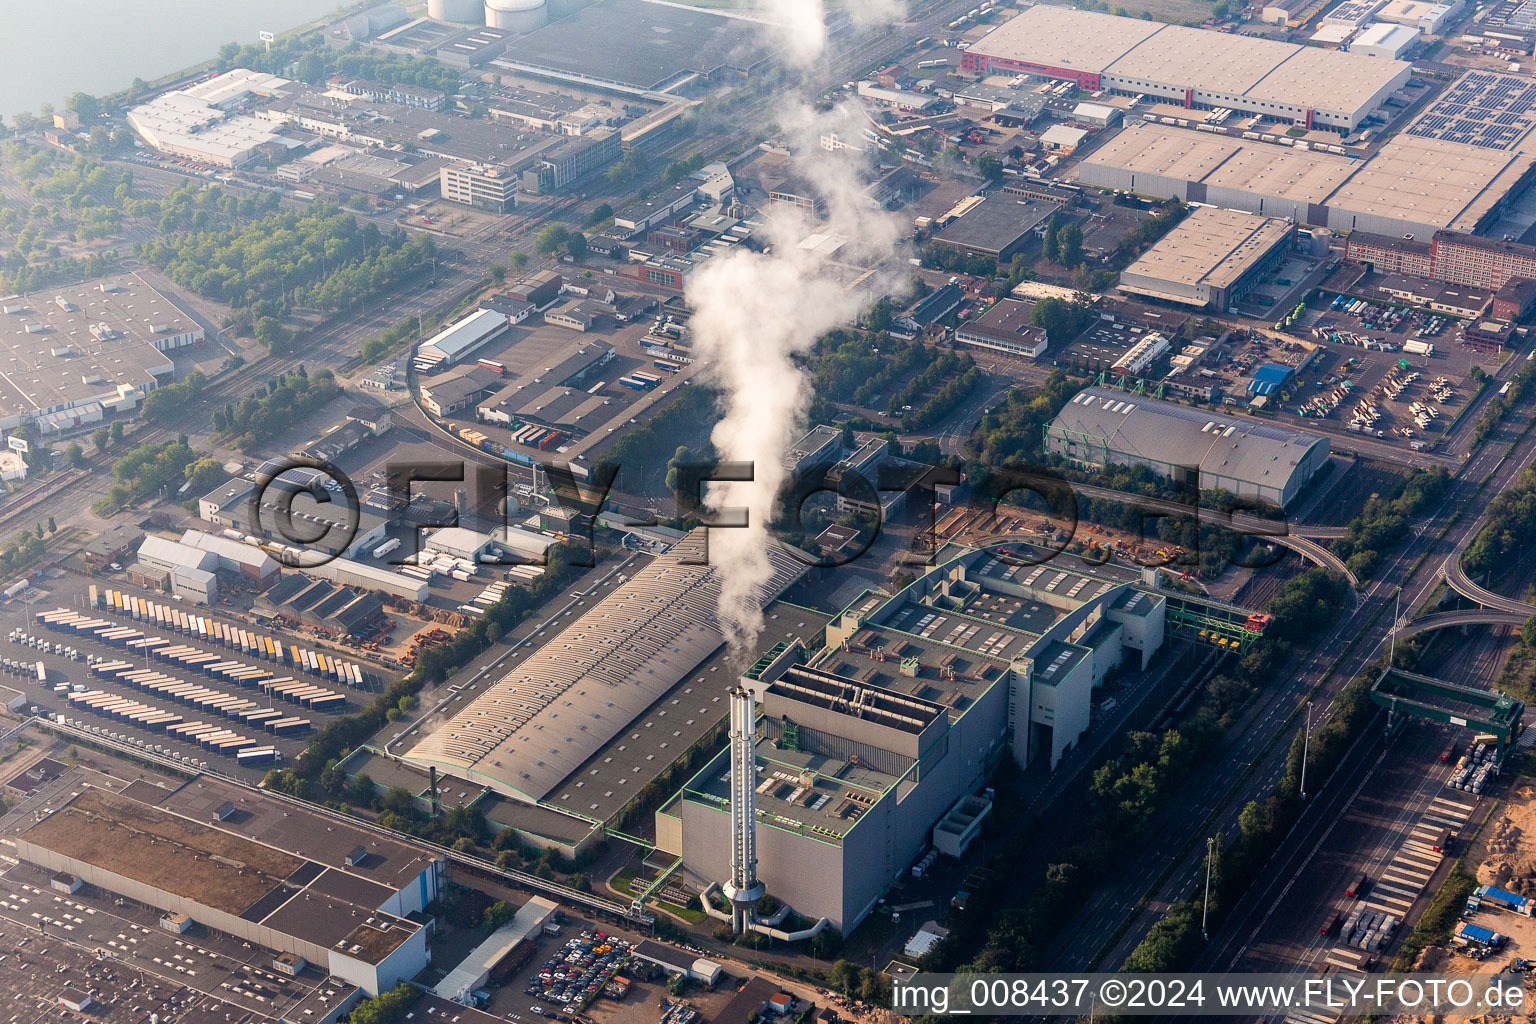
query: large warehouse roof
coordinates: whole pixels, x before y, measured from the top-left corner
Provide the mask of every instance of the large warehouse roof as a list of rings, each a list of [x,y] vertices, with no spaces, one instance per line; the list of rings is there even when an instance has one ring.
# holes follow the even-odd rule
[[[1165,27],[1159,23],[1080,12],[1071,8],[1038,4],[1006,22],[972,44],[971,49],[990,56],[1092,73],[1103,73],[1113,64]]]
[[[1230,416],[1107,388],[1089,387],[1069,401],[1048,428],[1049,435],[1057,438],[1069,433],[1131,458],[1171,466],[1198,466],[1202,474],[1240,480],[1261,487],[1283,490],[1314,446],[1327,440],[1317,434]]]
[[[1395,224],[1472,231],[1529,166],[1529,155],[1400,133],[1365,161],[1262,142],[1145,124],[1130,127],[1083,159],[1078,171],[1082,182],[1133,189],[1151,194],[1171,194],[1138,177],[1133,184],[1122,179],[1124,175],[1155,176],[1234,193],[1218,197],[1213,191],[1207,201],[1258,209],[1240,197],[1279,198],[1296,203],[1327,206],[1331,212],[1325,227],[1384,231]],[[1353,224],[1353,216],[1385,219],[1387,226]]]
[[[1291,229],[1288,222],[1233,210],[1202,207],[1197,209],[1126,269],[1128,274],[1174,281],[1193,286],[1230,287],[1248,269],[1288,235]]]
[[[698,530],[621,585],[407,753],[406,758],[490,786],[502,794],[533,802],[544,797],[725,642],[714,613],[720,587],[714,566],[708,565],[704,532]],[[801,562],[782,547],[770,549],[773,576],[762,594],[765,603],[778,595],[805,571]]]
[[[969,52],[999,59],[1245,97],[1255,101],[1286,104],[1319,110],[1352,112],[1369,103],[1409,67],[1403,62],[1185,27],[1165,25],[1075,9],[1037,4],[990,32],[972,45]]]
[[[488,309],[482,309],[470,314],[441,331],[422,345],[422,349],[441,353],[448,360],[454,360],[461,354],[481,343],[490,335],[506,326],[509,320],[504,314]]]
[[[1530,166],[1529,157],[1520,153],[1404,134],[1396,136],[1342,185],[1329,202],[1329,206],[1431,225],[1470,231],[1502,197],[1517,176]],[[1500,187],[1493,187],[1502,176],[1505,180]]]

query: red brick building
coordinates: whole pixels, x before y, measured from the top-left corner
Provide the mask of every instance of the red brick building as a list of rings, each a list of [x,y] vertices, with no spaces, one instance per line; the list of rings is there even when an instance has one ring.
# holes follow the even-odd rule
[[[1536,247],[1519,243],[1494,240],[1456,232],[1436,232],[1431,242],[1362,233],[1352,234],[1346,241],[1346,257],[1352,261],[1371,264],[1375,270],[1386,273],[1396,273],[1492,290],[1500,290],[1513,279],[1536,280]]]

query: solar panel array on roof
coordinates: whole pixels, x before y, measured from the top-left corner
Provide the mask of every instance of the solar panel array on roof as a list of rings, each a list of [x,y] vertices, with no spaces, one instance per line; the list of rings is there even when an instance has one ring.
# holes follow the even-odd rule
[[[1484,71],[1471,71],[1447,89],[1405,133],[1414,136],[1441,140],[1488,149],[1506,151],[1518,144],[1536,125],[1536,85],[1527,78]]]

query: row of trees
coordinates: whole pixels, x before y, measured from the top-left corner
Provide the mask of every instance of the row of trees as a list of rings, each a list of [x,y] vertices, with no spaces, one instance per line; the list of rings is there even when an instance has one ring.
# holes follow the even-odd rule
[[[419,318],[411,317],[368,339],[361,348],[361,355],[363,362],[375,362],[394,352],[407,340],[415,337],[420,333],[421,325]]]
[[[1210,923],[1216,926],[1255,880],[1301,812],[1300,783],[1304,748],[1306,752],[1306,772],[1315,787],[1323,784],[1372,715],[1369,687],[1382,666],[1379,661],[1343,688],[1335,700],[1331,717],[1313,732],[1310,742],[1304,745],[1299,731],[1289,751],[1285,771],[1268,797],[1248,803],[1239,815],[1238,834],[1229,840],[1222,836],[1211,855],[1212,894],[1210,908]],[[1202,903],[1192,898],[1175,903],[1124,962],[1122,970],[1129,972],[1165,972],[1189,969],[1203,946],[1201,931]]]
[[[1528,553],[1527,540],[1536,533],[1536,469],[1527,469],[1512,486],[1499,493],[1486,505],[1486,525],[1463,554],[1463,567],[1472,578],[1487,575],[1490,581],[1497,579],[1514,566]]]
[[[398,229],[386,236],[373,223],[361,228],[353,216],[330,203],[317,203],[303,211],[277,211],[245,225],[217,230],[193,230],[171,238],[161,238],[143,245],[139,254],[183,287],[239,308],[267,300],[274,304],[268,315],[277,316],[292,304],[330,311],[382,294],[435,258],[435,244],[429,234],[410,235]]]
[[[1486,404],[1483,415],[1474,429],[1472,444],[1475,448],[1489,438],[1502,420],[1511,410],[1520,406],[1530,394],[1536,379],[1536,363],[1526,362],[1511,378],[1509,391],[1503,395],[1494,396]]]
[[[953,412],[981,383],[984,376],[968,354],[958,357],[958,364],[952,367],[958,374],[949,378],[933,395],[920,405],[902,415],[902,428],[907,431],[924,429],[937,423]],[[953,357],[954,353],[947,353],[941,363]]]
[[[182,382],[164,385],[150,392],[142,403],[141,414],[147,421],[157,422],[183,412],[189,403],[196,398],[206,384],[206,377],[199,371],[193,369]]]
[[[1437,466],[1429,470],[1416,471],[1405,478],[1394,496],[1375,495],[1368,500],[1360,515],[1350,523],[1348,535],[1334,541],[1331,548],[1345,560],[1349,570],[1362,580],[1370,577],[1380,565],[1384,553],[1395,549],[1406,536],[1413,518],[1444,496],[1453,481],[1444,467]]]
[[[136,501],[168,488],[182,480],[186,467],[198,457],[184,435],[176,440],[159,443],[148,443],[137,446],[115,461],[113,465],[114,482],[97,508],[101,514],[110,514]]]
[[[233,438],[233,444],[244,451],[251,450],[263,439],[298,421],[328,403],[341,392],[330,369],[322,370],[310,378],[302,365],[295,370],[268,381],[265,394],[254,392],[245,396],[238,404],[230,403],[211,417],[216,434]]]

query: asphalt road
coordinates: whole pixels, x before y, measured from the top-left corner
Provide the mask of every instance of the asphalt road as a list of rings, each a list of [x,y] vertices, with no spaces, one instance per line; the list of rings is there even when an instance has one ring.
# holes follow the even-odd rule
[[[1236,833],[1238,814],[1246,803],[1268,794],[1283,770],[1289,737],[1300,727],[1300,711],[1306,696],[1316,690],[1313,728],[1327,720],[1335,693],[1378,654],[1394,621],[1392,605],[1401,587],[1403,612],[1411,617],[1441,582],[1440,566],[1474,537],[1482,525],[1482,515],[1466,515],[1452,522],[1460,510],[1484,507],[1487,498],[1510,484],[1536,457],[1536,430],[1522,440],[1509,458],[1502,453],[1531,420],[1529,409],[1512,414],[1463,467],[1447,496],[1418,523],[1415,533],[1376,578],[1357,593],[1353,608],[1341,609],[1336,625],[1321,638],[1313,652],[1255,701],[1207,765],[1154,821],[1141,844],[1142,852],[1111,883],[1099,889],[1060,938],[1051,970],[1115,969],[1145,935],[1167,904],[1191,893],[1201,876],[1206,835]],[[1132,923],[1109,949],[1103,948],[1129,918]],[[1491,474],[1486,490],[1479,492],[1479,482]]]

